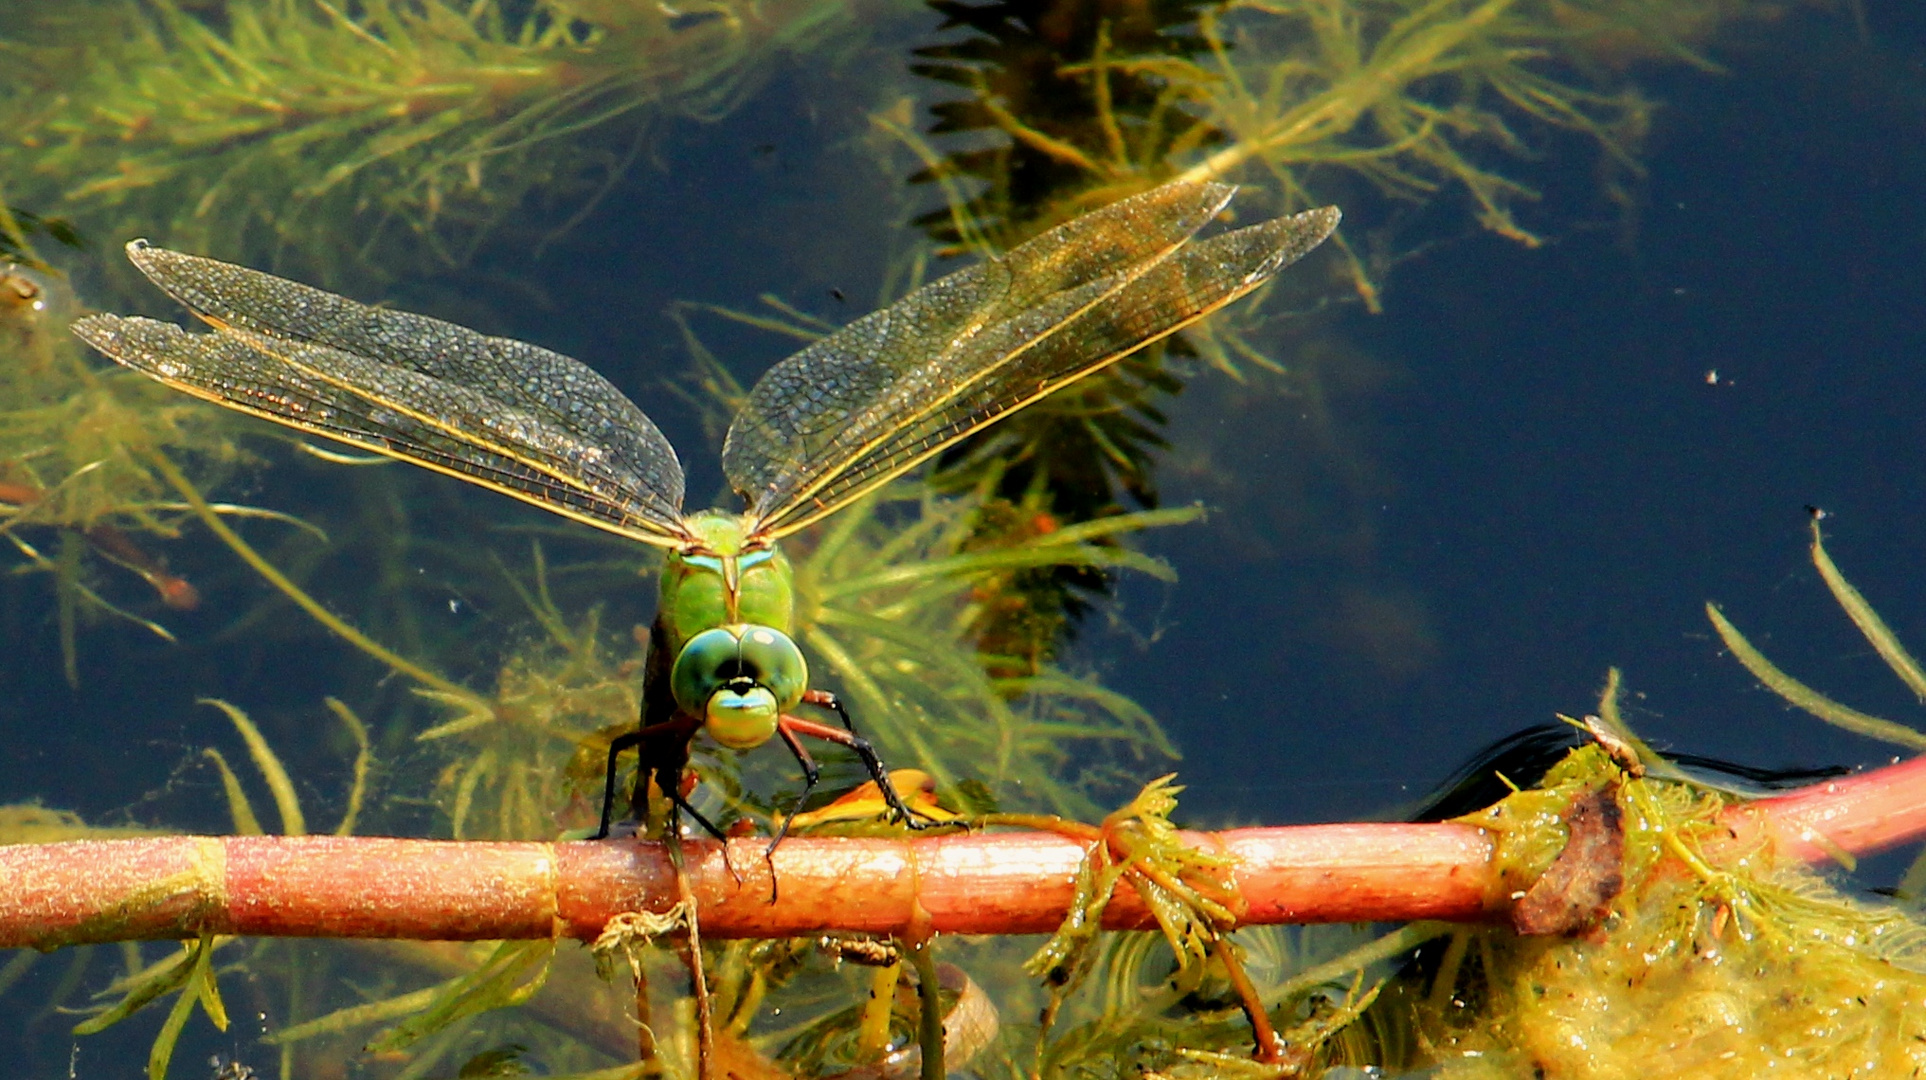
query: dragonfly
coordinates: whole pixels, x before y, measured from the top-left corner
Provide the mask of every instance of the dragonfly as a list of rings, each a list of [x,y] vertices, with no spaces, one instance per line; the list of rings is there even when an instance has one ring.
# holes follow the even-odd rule
[[[833,693],[814,686],[794,633],[794,579],[779,542],[873,493],[971,435],[1238,300],[1323,242],[1340,220],[1333,206],[1197,237],[1228,208],[1234,186],[1180,180],[1114,202],[932,283],[824,337],[772,367],[752,387],[725,438],[720,463],[744,510],[683,511],[684,473],[672,445],[641,409],[586,364],[533,344],[488,335],[426,316],[375,306],[240,266],[132,241],[126,254],[152,282],[213,329],[205,333],[142,317],[95,313],[74,323],[75,334],[112,359],[176,389],[253,416],[441,472],[666,552],[645,665],[639,725],[611,740],[598,839],[610,835],[620,754],[640,750],[630,807],[647,818],[649,784],[713,835],[722,834],[687,802],[682,782],[697,735],[740,752],[780,739],[803,769],[803,791],[773,837],[779,843],[820,777],[804,737],[842,746],[859,756],[897,822],[924,825],[891,785],[879,756]],[[838,717],[840,727],[797,715],[804,704]]]

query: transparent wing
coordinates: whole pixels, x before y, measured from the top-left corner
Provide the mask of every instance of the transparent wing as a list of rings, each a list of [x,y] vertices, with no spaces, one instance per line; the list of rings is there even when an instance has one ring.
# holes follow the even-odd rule
[[[1189,244],[1189,238],[1223,207],[1233,189],[1215,184],[1170,184],[1084,216],[994,259],[941,280],[779,363],[754,387],[725,444],[723,466],[733,485],[749,500],[757,534],[773,539],[798,530],[895,478],[980,428],[1116,361],[1242,296],[1322,241],[1338,223],[1335,207],[1312,211]]]
[[[451,474],[622,535],[662,546],[688,540],[680,509],[684,479],[673,449],[652,422],[612,385],[578,361],[522,342],[489,337],[441,320],[363,305],[339,296],[233,265],[138,244],[129,245],[129,255],[150,278],[219,330],[215,335],[196,335],[152,320],[94,317],[75,330],[117,361],[180,389],[223,405]]]

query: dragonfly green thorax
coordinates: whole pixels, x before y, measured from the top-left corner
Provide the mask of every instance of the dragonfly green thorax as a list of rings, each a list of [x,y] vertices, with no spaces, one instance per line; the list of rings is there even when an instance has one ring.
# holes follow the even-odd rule
[[[665,562],[660,581],[658,616],[667,619],[676,635],[671,641],[675,649],[693,633],[710,626],[742,622],[760,623],[788,632],[793,620],[794,594],[790,563],[770,541],[749,542],[743,515],[710,510],[684,519],[694,538],[685,547],[672,551]]]
[[[77,320],[74,331],[109,357],[177,389],[239,411],[448,474],[631,539],[669,549],[646,669],[641,725],[610,747],[608,782],[613,792],[618,751],[640,748],[637,806],[650,780],[677,806],[691,739],[702,730],[727,747],[750,748],[780,735],[813,785],[818,772],[798,736],[834,741],[857,752],[897,814],[907,816],[870,744],[857,737],[835,696],[808,686],[808,669],[792,638],[793,582],[776,542],[860,500],[990,424],[1105,368],[1249,293],[1322,242],[1338,224],[1337,208],[1328,207],[1195,238],[1223,213],[1235,189],[1216,183],[1173,182],[1112,203],[919,290],[825,337],[771,368],[751,389],[723,444],[722,470],[747,507],[742,513],[683,511],[683,469],[666,437],[638,407],[587,365],[538,346],[490,336],[429,317],[369,305],[250,269],[133,242],[128,256],[151,280],[215,329],[198,335],[166,321],[102,314]],[[789,714],[803,703],[837,712],[842,729]]]
[[[792,569],[780,550],[766,542],[751,543],[744,515],[711,510],[684,519],[694,538],[685,550],[671,551],[661,571],[656,634],[665,655],[674,656],[669,683],[674,701],[685,714],[702,718],[704,731],[719,744],[737,750],[753,749],[774,737],[781,714],[798,706],[808,687],[807,665],[792,637],[794,594]]]

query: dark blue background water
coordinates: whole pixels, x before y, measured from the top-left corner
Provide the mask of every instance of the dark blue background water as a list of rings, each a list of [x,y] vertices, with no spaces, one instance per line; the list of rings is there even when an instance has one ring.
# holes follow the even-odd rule
[[[1926,642],[1916,555],[1922,528],[1926,334],[1926,142],[1926,85],[1915,21],[1891,49],[1861,50],[1844,24],[1811,22],[1721,56],[1729,76],[1677,73],[1650,83],[1663,108],[1635,230],[1572,231],[1536,251],[1485,236],[1430,255],[1393,275],[1385,317],[1349,320],[1359,346],[1395,372],[1381,393],[1353,406],[1388,492],[1362,508],[1371,547],[1310,566],[1243,564],[1241,601],[1166,536],[1157,539],[1237,631],[1221,638],[1193,607],[1164,647],[1210,661],[1240,719],[1217,728],[1151,667],[1127,665],[1118,674],[1165,715],[1181,715],[1192,767],[1218,761],[1238,796],[1213,783],[1197,795],[1263,818],[1364,812],[1439,775],[1470,745],[1593,703],[1606,665],[1621,665],[1639,698],[1632,723],[1659,744],[1766,765],[1883,762],[1892,750],[1831,731],[1762,692],[1720,649],[1701,607],[1714,600],[1780,664],[1836,697],[1917,725],[1926,719],[1836,610],[1806,558],[1807,503],[1827,509],[1834,556],[1907,641]],[[1360,578],[1416,607],[1430,661],[1413,672],[1301,632],[1333,590],[1330,578]],[[1208,430],[1210,417],[1184,414],[1179,426]]]
[[[1382,316],[1349,307],[1284,333],[1278,344],[1315,342],[1316,356],[1279,358],[1321,374],[1319,401],[1204,373],[1173,405],[1165,502],[1207,501],[1209,521],[1145,538],[1181,572],[1178,584],[1126,583],[1118,608],[1087,623],[1071,658],[1148,706],[1182,744],[1187,813],[1197,822],[1335,820],[1397,812],[1481,745],[1521,726],[1591,709],[1608,665],[1626,669],[1633,725],[1657,744],[1761,765],[1876,764],[1894,753],[1786,709],[1722,653],[1701,608],[1713,599],[1782,667],[1863,710],[1926,725],[1926,710],[1892,680],[1832,604],[1806,558],[1807,503],[1827,509],[1832,554],[1903,638],[1926,650],[1926,584],[1916,572],[1926,520],[1926,319],[1926,16],[1909,4],[1870,7],[1871,44],[1845,18],[1804,14],[1713,49],[1726,74],[1670,68],[1639,80],[1662,103],[1629,222],[1599,212],[1590,156],[1517,166],[1547,192],[1544,246],[1533,251],[1469,229],[1388,274]],[[876,98],[864,64],[901,61],[885,50],[833,69],[792,66],[723,123],[669,125],[657,135],[658,167],[642,167],[539,272],[546,301],[478,288],[460,317],[585,358],[644,402],[690,459],[692,503],[722,486],[694,419],[659,387],[686,358],[663,309],[680,299],[747,307],[765,290],[838,322],[873,306],[889,258],[911,246],[900,182],[861,141]],[[219,551],[174,556],[210,593],[202,613],[169,618],[188,644],[174,648],[110,625],[82,636],[83,688],[63,684],[45,589],[10,583],[0,716],[10,740],[0,802],[36,797],[101,820],[139,801],[189,748],[230,738],[197,694],[243,703],[293,748],[329,762],[311,716],[318,697],[383,675],[308,632],[232,634],[221,591],[256,589]],[[252,502],[320,504],[350,481],[320,466],[286,470],[246,494]],[[779,358],[792,343],[710,322],[704,336],[745,377]],[[447,481],[448,532],[541,517]],[[479,640],[517,633],[512,614],[456,605],[446,618]],[[460,598],[464,584],[424,562],[419,593]],[[611,600],[620,616],[647,618],[648,589]],[[469,678],[487,684],[487,650],[479,644]]]

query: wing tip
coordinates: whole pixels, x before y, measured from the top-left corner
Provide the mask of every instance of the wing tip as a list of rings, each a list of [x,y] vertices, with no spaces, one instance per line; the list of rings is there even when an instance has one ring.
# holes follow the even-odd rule
[[[116,342],[121,334],[121,329],[125,321],[124,317],[109,313],[97,313],[79,317],[70,326],[71,331],[85,343],[104,353],[108,353],[107,343]]]
[[[1342,215],[1341,209],[1336,204],[1307,210],[1291,216],[1289,220],[1301,224],[1302,234],[1313,248],[1320,243],[1335,231],[1341,221]]]
[[[1320,246],[1333,234],[1341,219],[1341,210],[1335,205],[1328,205],[1272,220],[1250,228],[1275,234],[1277,245],[1270,255],[1255,267],[1247,280],[1256,281],[1269,277],[1301,259]]]
[[[155,245],[144,238],[136,238],[125,245],[124,251],[130,262],[152,282],[172,296],[172,292],[162,280],[169,257],[177,254],[166,249]]]
[[[150,350],[175,335],[186,335],[186,331],[174,323],[137,316],[126,316],[109,313],[94,313],[75,320],[70,327],[73,333],[85,343],[117,362],[131,367],[130,359],[145,350]]]

